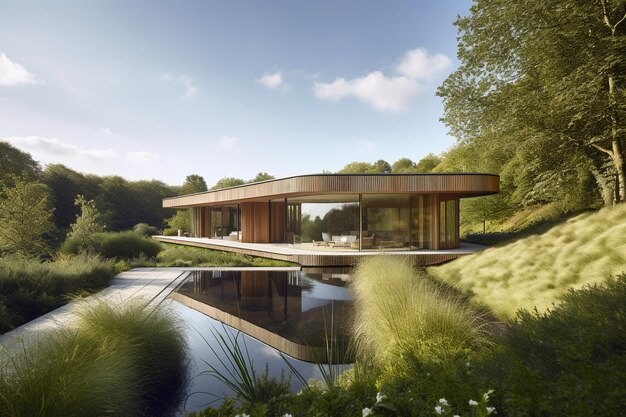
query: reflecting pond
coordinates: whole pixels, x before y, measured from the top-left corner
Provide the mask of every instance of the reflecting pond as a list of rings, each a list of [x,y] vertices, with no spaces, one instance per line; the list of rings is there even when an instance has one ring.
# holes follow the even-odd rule
[[[321,378],[316,362],[327,361],[325,342],[330,341],[333,347],[332,363],[350,363],[351,359],[347,352],[349,319],[352,306],[351,295],[346,286],[347,270],[320,270],[308,272],[293,270],[246,269],[242,270],[217,270],[193,271],[185,282],[169,297],[175,300],[170,303],[186,324],[185,330],[190,352],[190,396],[184,406],[184,410],[195,411],[202,409],[213,400],[219,403],[219,396],[231,394],[228,388],[215,378],[201,373],[209,368],[207,363],[220,368],[220,362],[208,344],[219,352],[218,337],[228,331],[234,334],[240,333],[239,339],[245,344],[257,373],[262,373],[267,366],[270,375],[280,377],[281,371],[289,376],[289,368],[278,352],[285,352],[289,361],[305,379]],[[302,387],[294,376],[291,381],[293,391]],[[338,365],[345,369],[351,365]]]

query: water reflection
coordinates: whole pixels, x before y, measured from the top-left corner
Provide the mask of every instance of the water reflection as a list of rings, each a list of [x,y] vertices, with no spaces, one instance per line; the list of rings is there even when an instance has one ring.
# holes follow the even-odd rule
[[[336,363],[350,362],[351,358],[347,357],[348,333],[348,318],[352,307],[351,296],[345,285],[347,274],[341,273],[264,270],[216,271],[195,271],[177,291],[173,298],[194,309],[235,328],[295,358],[312,362],[328,360],[326,342],[330,341],[335,349],[332,361]]]

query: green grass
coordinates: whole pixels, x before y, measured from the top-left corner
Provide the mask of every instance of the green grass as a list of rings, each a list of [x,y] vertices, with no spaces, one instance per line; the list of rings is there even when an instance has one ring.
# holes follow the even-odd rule
[[[140,303],[121,308],[99,304],[92,306],[83,306],[77,326],[48,332],[35,341],[17,348],[0,350],[0,417],[37,416],[146,416],[165,415],[173,409],[185,386],[186,376],[185,343],[177,321],[166,308],[147,309]]]
[[[408,353],[423,361],[440,360],[478,349],[489,344],[488,334],[483,314],[469,305],[461,298],[450,290],[430,280],[424,271],[413,268],[407,260],[401,257],[379,256],[365,258],[358,265],[352,275],[351,287],[354,294],[355,313],[354,324],[357,348],[362,356],[372,358],[383,366],[394,361],[399,353]]]
[[[532,309],[536,307],[543,312],[570,288],[580,288],[586,284],[604,281],[607,276],[616,275],[626,270],[626,204],[593,212],[583,213],[553,227],[541,234],[533,235],[475,254],[463,257],[444,265],[430,268],[429,272],[436,278],[473,296],[474,300],[488,306],[500,317],[512,317],[519,308]]]
[[[295,264],[289,262],[274,260],[235,253],[171,244],[167,244],[163,243],[164,250],[159,253],[157,257],[157,265],[163,267],[183,267],[198,266],[215,267],[219,266],[252,267],[271,267],[294,266]]]
[[[0,257],[0,334],[44,314],[66,303],[71,295],[87,291],[95,291],[105,287],[116,272],[114,263],[93,255],[78,255],[74,256],[61,256],[53,261],[42,262],[37,259],[32,259],[14,256],[8,256]]]

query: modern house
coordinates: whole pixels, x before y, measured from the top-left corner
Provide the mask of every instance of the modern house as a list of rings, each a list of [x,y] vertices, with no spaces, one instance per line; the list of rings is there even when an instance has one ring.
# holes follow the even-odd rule
[[[192,229],[190,238],[157,236],[158,240],[244,253],[297,262],[304,266],[351,265],[361,256],[383,252],[398,252],[412,257],[416,264],[431,264],[455,258],[465,253],[459,242],[459,203],[462,198],[493,194],[499,192],[499,179],[498,175],[471,173],[444,173],[438,174],[323,174],[296,176],[164,199],[163,208],[191,208]]]

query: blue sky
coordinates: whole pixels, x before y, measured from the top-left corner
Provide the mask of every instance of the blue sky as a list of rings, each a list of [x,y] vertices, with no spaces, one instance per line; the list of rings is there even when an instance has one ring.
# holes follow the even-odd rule
[[[42,163],[62,163],[79,171],[105,175],[121,175],[129,179],[156,179],[179,185],[189,173],[202,174],[210,185],[225,175],[248,179],[263,170],[278,177],[337,170],[352,161],[396,160],[405,156],[417,161],[429,152],[440,153],[455,143],[441,123],[442,105],[434,90],[456,66],[456,29],[452,24],[457,15],[467,15],[470,1],[235,1],[2,1],[0,10],[0,137],[29,152]]]

